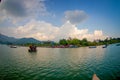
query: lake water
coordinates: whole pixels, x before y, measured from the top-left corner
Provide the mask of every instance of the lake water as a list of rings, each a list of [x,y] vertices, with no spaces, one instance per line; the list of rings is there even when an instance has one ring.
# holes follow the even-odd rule
[[[111,45],[106,48],[102,48],[102,46],[98,46],[97,48],[93,48],[91,49],[87,47],[73,48],[37,48],[38,51],[35,53],[29,53],[28,51],[28,47],[24,47],[10,48],[9,46],[5,45],[0,45],[0,80],[92,80],[92,76],[95,72],[101,80],[116,80],[120,78],[120,46],[116,46],[114,43],[113,45]]]

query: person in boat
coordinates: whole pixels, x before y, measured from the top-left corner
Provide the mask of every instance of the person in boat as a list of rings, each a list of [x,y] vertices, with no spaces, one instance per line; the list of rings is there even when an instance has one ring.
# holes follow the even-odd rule
[[[32,45],[31,46],[30,44],[29,49],[32,50]]]
[[[32,45],[28,47],[30,48],[29,51],[36,51],[36,46]]]
[[[33,51],[36,51],[36,46],[33,46]]]

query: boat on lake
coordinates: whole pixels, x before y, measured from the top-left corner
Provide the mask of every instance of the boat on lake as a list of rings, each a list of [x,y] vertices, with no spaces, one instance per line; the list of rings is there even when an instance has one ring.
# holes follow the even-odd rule
[[[107,48],[108,45],[105,45],[101,48]]]
[[[119,44],[116,44],[116,46],[120,46],[120,42]]]
[[[94,74],[92,78],[92,80],[100,80],[96,74]]]
[[[29,47],[28,51],[31,52],[36,52],[37,51],[36,47],[37,48],[36,46],[32,45],[30,46]]]
[[[74,45],[69,45],[68,48],[78,48],[78,46]]]
[[[36,52],[38,50],[32,50],[30,49],[27,51],[32,52]]]
[[[96,46],[89,46],[89,48],[96,48]]]
[[[16,48],[18,47],[14,45],[10,45],[10,48]]]

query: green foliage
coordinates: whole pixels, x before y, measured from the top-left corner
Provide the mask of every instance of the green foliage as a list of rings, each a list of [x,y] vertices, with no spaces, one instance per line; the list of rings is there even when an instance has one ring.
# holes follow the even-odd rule
[[[68,44],[66,39],[61,39],[59,42],[60,45],[67,45]]]
[[[86,38],[83,38],[81,41],[81,45],[84,46],[88,46],[88,42]]]
[[[120,38],[109,38],[111,39],[106,38],[105,40],[95,40],[92,42],[89,41],[85,38],[84,38],[81,40],[80,40],[76,38],[72,38],[74,39],[70,38],[68,39],[61,39],[59,42],[60,45],[70,45],[83,46],[92,46],[103,45],[108,44],[119,43],[120,42]]]
[[[80,44],[80,40],[75,38],[73,38],[75,39],[67,40],[68,44],[76,45]]]
[[[50,41],[43,41],[42,43],[38,43],[34,44],[36,43],[31,43],[21,44],[21,46],[28,46],[33,45],[43,47],[52,47],[62,45],[66,46],[71,45],[78,46],[76,47],[85,46],[92,46],[103,45],[116,43],[120,43],[120,38],[109,38],[111,39],[106,38],[105,40],[94,40],[93,42],[89,41],[85,38],[81,40],[80,40],[76,38],[70,38],[66,39],[63,39],[59,40],[59,43],[57,43]],[[10,43],[9,42],[9,44],[10,44]]]

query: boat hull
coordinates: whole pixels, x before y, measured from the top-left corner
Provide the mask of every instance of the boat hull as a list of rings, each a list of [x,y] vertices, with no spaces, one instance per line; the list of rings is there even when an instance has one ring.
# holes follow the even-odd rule
[[[17,46],[10,46],[10,48],[17,48]]]
[[[94,74],[92,80],[100,80],[96,74]]]
[[[37,52],[37,50],[30,50],[29,48],[28,52]]]
[[[96,48],[96,46],[89,46],[89,48]]]

